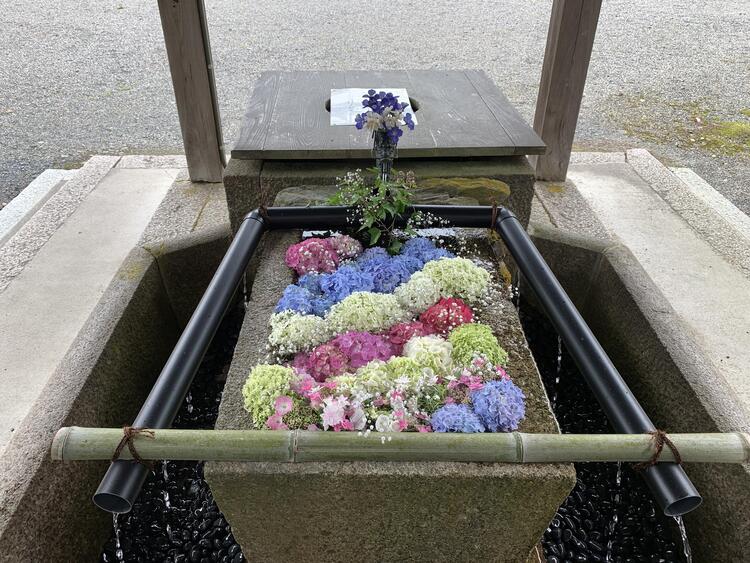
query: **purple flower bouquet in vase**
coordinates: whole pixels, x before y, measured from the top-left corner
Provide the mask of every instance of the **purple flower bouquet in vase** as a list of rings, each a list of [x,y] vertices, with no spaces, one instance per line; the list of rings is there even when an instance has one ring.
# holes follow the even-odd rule
[[[355,125],[357,129],[365,128],[371,132],[374,140],[373,153],[382,179],[387,181],[391,172],[393,161],[397,154],[397,146],[399,139],[403,134],[402,127],[406,126],[412,131],[415,125],[411,114],[403,111],[409,104],[405,102],[399,102],[398,96],[386,91],[377,92],[371,89],[363,97],[362,106],[368,109],[355,117]]]

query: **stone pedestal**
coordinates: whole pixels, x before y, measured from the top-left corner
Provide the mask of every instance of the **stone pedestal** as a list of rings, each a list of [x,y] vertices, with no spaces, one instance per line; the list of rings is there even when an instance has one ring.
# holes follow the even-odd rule
[[[298,464],[211,462],[205,465],[205,474],[217,502],[250,560],[261,562],[296,561],[316,562],[385,561],[525,561],[559,506],[575,483],[575,472],[571,464],[396,463],[390,462],[302,463]],[[241,388],[252,366],[266,359],[267,322],[285,285],[292,282],[292,274],[282,260],[287,246],[300,239],[300,232],[282,231],[266,234],[248,309],[225,387],[217,423],[217,429],[251,429],[250,415],[243,409]],[[519,430],[525,432],[558,432],[557,427],[513,305],[505,299],[498,299],[489,323],[510,355],[509,372],[527,396],[527,414]],[[295,189],[282,194],[283,203],[304,203],[305,189]],[[312,181],[310,177],[299,177],[296,182]]]
[[[438,193],[452,197],[463,197],[480,205],[489,205],[496,203],[507,207],[516,214],[524,226],[528,224],[533,194],[534,172],[523,155],[502,157],[479,157],[435,160],[431,159],[397,159],[394,164],[394,170],[413,171],[417,178],[417,200],[427,203],[431,194]],[[339,178],[349,171],[371,168],[374,164],[372,160],[246,160],[231,158],[224,173],[224,183],[232,228],[236,230],[244,215],[260,205],[270,206],[279,191],[294,186],[327,186],[331,191]],[[427,192],[427,198],[421,196],[422,192]]]

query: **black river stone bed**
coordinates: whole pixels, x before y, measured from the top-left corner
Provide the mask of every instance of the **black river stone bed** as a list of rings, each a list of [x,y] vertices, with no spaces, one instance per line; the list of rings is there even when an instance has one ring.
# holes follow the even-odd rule
[[[663,515],[642,478],[627,463],[576,463],[577,482],[572,492],[559,509],[543,536],[542,543],[547,563],[594,562],[634,563],[639,562],[657,563],[683,561],[682,546],[676,542],[673,533],[677,528],[674,520]],[[522,324],[562,433],[607,433],[612,431],[604,414],[567,351],[559,345],[557,334],[544,316],[522,300],[520,310]]]
[[[637,562],[673,562],[683,560],[672,534],[675,525],[661,514],[642,479],[626,464],[604,463],[576,463],[577,484],[552,520],[541,542],[547,563],[594,562],[632,563]],[[150,563],[241,563],[246,560],[227,522],[215,503],[208,485],[203,478],[203,463],[173,461],[159,464],[150,474],[132,512],[118,516],[111,538],[103,546],[100,563]],[[564,433],[604,433],[610,431],[607,421],[571,359],[563,347],[558,371],[558,336],[544,317],[522,300],[521,307],[522,323],[549,397],[554,399],[554,412]],[[242,305],[230,311],[219,329],[194,381],[189,396],[175,420],[174,428],[213,428],[218,412],[225,375],[231,361],[244,314]]]

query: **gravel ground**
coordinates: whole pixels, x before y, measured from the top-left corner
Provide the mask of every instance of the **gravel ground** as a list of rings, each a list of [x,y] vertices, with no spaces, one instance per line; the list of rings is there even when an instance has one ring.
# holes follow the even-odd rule
[[[46,167],[73,167],[94,153],[180,153],[181,140],[156,3],[151,0],[85,0],[22,2],[0,1],[0,207]],[[745,212],[750,212],[750,192],[743,188],[750,176],[750,142],[735,125],[750,127],[750,42],[746,34],[750,20],[750,0],[692,2],[687,0],[607,0],[603,7],[578,130],[577,147],[606,150],[643,145],[670,164],[692,167]],[[273,0],[238,2],[218,0],[206,2],[226,144],[234,141],[245,102],[260,71],[273,69],[362,68],[479,68],[487,70],[529,121],[533,115],[551,0],[467,1],[459,4],[445,0],[392,2]],[[381,16],[387,8],[394,17]]]

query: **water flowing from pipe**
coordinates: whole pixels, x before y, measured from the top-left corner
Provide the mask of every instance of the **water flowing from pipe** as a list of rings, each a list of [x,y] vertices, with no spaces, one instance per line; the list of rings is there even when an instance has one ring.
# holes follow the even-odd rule
[[[692,563],[693,560],[691,550],[688,539],[685,524],[682,516],[675,516],[674,519],[678,526],[680,532],[684,555],[686,563]]]
[[[608,538],[606,556],[605,561],[609,563],[613,561],[613,539],[618,523],[618,511],[620,499],[622,476],[622,463],[617,461],[617,468],[615,482],[615,490],[613,508],[613,515],[608,527]]]
[[[116,559],[118,563],[124,563],[124,553],[121,545],[120,538],[120,530],[119,526],[118,521],[119,514],[113,512],[113,525],[115,536],[115,553]]]

